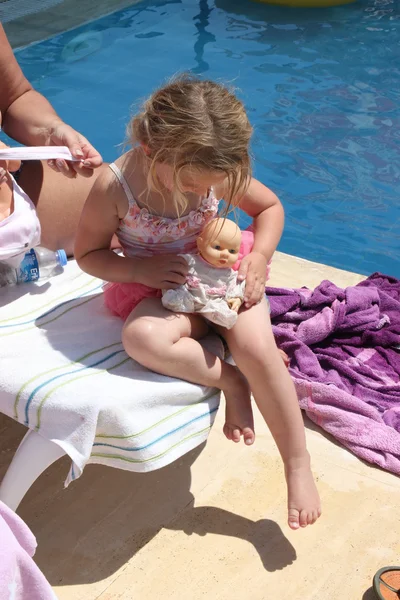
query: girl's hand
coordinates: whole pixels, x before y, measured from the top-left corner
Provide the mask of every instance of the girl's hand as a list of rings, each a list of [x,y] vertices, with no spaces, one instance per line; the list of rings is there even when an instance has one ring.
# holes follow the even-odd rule
[[[265,256],[258,252],[252,252],[243,258],[238,273],[238,281],[246,280],[244,303],[246,308],[249,308],[255,304],[259,303],[262,299],[265,293],[265,289],[267,268],[267,260]]]
[[[170,254],[171,255],[163,255],[140,259],[137,260],[136,275],[137,273],[136,282],[158,289],[175,289],[186,282],[186,278],[189,268],[187,262],[182,256]]]

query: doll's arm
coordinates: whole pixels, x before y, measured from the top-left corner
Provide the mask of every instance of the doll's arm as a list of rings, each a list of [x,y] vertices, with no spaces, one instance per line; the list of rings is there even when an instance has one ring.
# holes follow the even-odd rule
[[[244,299],[245,281],[237,282],[237,272],[233,271],[228,283],[227,287],[226,300],[230,308],[237,313]]]
[[[230,309],[236,312],[238,312],[243,302],[243,299],[241,298],[227,298],[226,300],[228,305]]]

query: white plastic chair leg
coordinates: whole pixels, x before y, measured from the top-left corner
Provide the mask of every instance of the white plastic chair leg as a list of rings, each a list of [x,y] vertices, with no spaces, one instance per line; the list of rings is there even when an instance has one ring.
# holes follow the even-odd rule
[[[5,475],[0,485],[0,500],[15,511],[28,490],[34,482],[48,467],[65,454],[63,450],[56,444],[42,437],[34,431],[29,430],[22,440]]]

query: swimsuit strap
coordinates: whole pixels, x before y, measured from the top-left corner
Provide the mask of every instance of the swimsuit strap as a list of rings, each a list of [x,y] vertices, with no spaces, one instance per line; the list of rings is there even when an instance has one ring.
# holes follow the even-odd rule
[[[114,163],[110,163],[109,167],[113,172],[117,178],[123,188],[128,200],[129,206],[131,206],[136,203],[136,201],[130,188],[122,172],[118,166]]]

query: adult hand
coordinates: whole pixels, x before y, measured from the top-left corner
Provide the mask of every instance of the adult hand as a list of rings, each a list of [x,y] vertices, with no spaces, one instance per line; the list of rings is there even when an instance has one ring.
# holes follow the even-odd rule
[[[53,146],[67,146],[73,155],[80,160],[77,162],[68,162],[59,159],[47,161],[50,167],[68,177],[73,178],[78,174],[88,177],[92,175],[94,169],[100,166],[103,162],[101,156],[83,135],[74,130],[73,128],[61,121],[57,121],[57,123],[50,129],[46,145]]]

